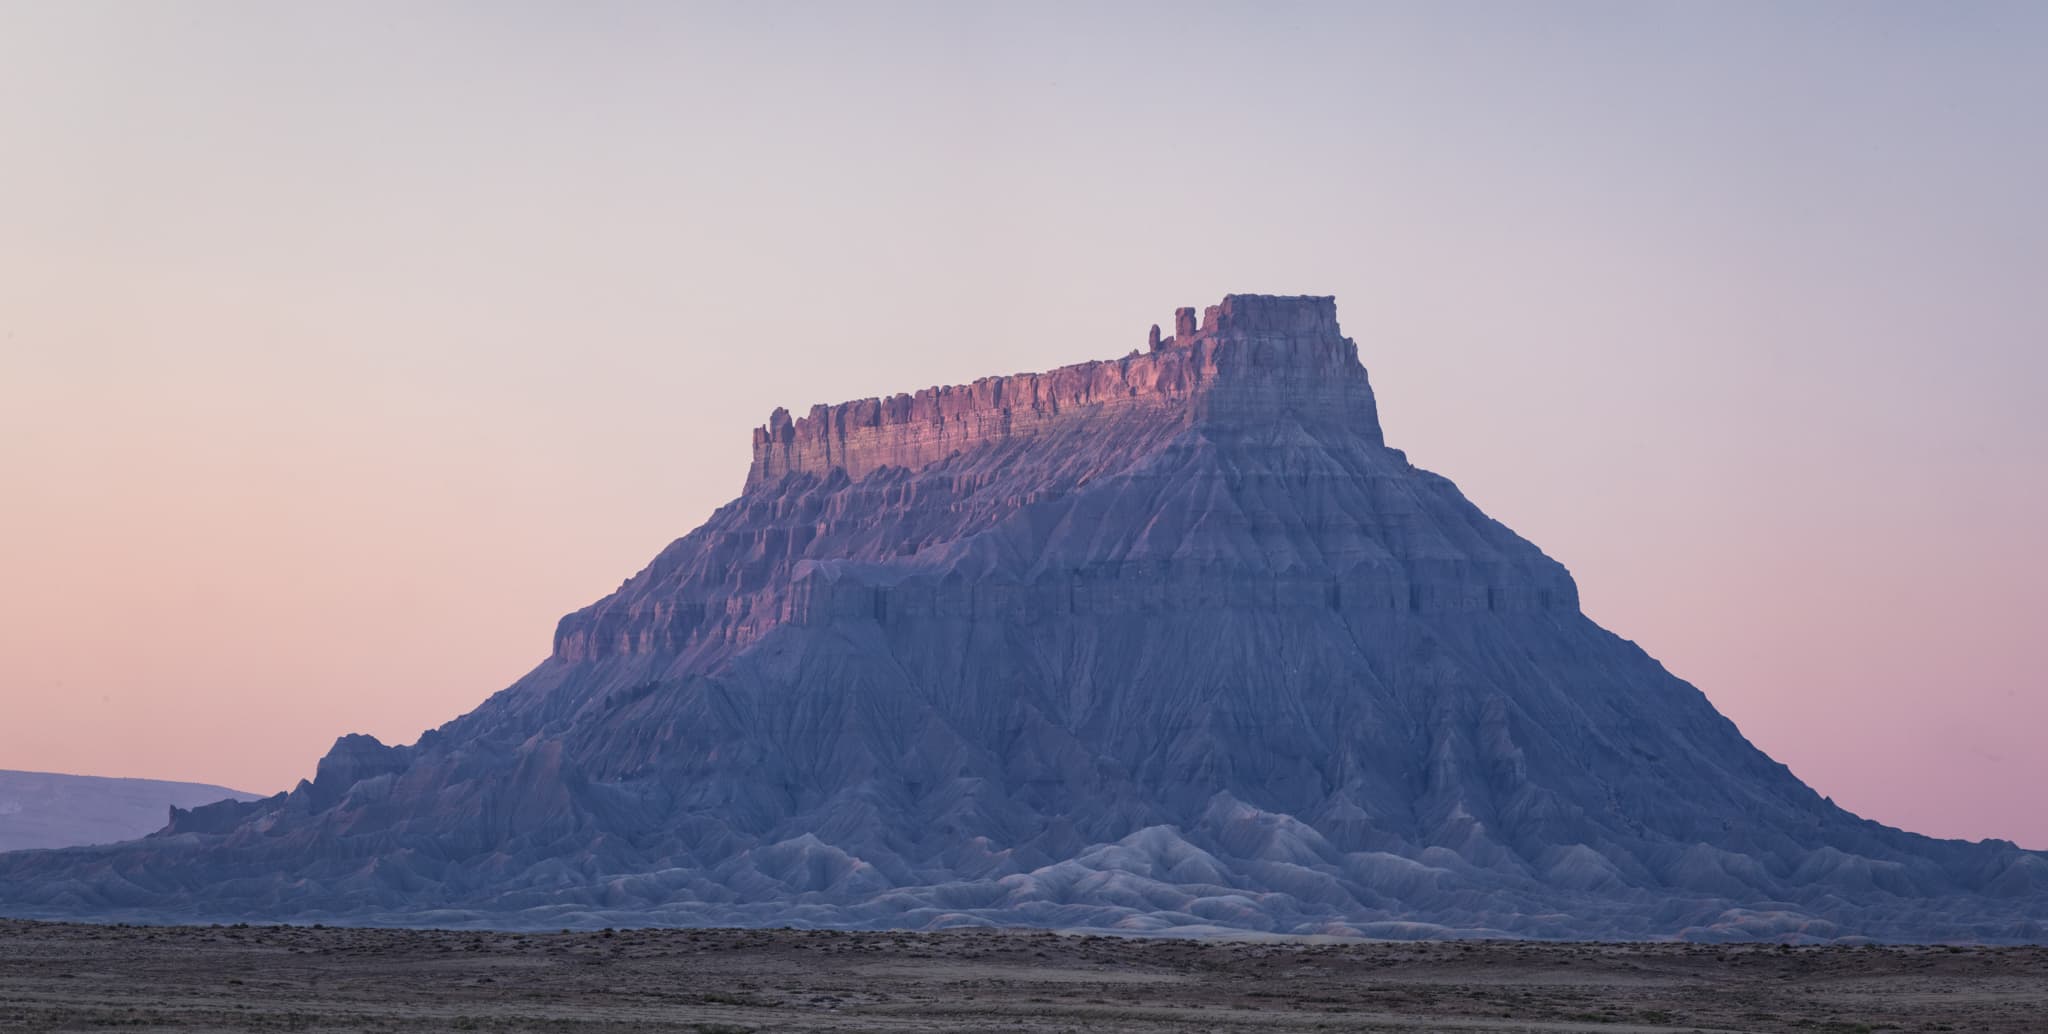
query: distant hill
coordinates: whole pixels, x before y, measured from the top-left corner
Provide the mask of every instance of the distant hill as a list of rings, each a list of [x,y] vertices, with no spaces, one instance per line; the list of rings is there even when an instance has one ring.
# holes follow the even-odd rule
[[[0,852],[33,848],[49,848],[108,843],[139,838],[164,827],[172,806],[189,808],[226,799],[253,800],[256,795],[213,785],[145,779],[130,779],[0,770]]]

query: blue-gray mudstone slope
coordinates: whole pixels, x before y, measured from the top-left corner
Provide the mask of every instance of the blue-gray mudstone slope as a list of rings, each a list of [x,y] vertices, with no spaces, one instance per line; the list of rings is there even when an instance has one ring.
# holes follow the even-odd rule
[[[272,799],[179,811],[155,837],[121,846],[0,856],[0,911],[33,915],[564,926],[657,923],[936,927],[993,923],[1153,932],[1259,931],[1332,935],[2042,940],[2048,933],[2048,857],[2007,844],[1932,840],[1840,810],[1753,746],[1696,689],[1584,615],[1567,570],[1385,443],[1365,370],[1328,297],[1231,296],[1123,358],[773,416],[757,432],[745,491],[606,598],[561,620],[552,655],[520,681],[409,747],[344,736],[308,783]]]

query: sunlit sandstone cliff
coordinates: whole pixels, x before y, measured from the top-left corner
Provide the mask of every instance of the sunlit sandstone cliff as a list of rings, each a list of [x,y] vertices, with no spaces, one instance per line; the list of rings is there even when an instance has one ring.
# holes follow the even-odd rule
[[[773,625],[870,614],[880,620],[954,613],[1014,621],[1055,614],[1258,607],[1390,610],[1574,608],[1577,594],[1564,570],[1518,542],[1504,552],[1425,512],[1456,491],[1384,449],[1374,399],[1355,344],[1337,330],[1334,299],[1229,296],[1195,324],[1192,309],[1179,310],[1177,333],[1123,358],[823,407],[794,422],[780,409],[756,432],[747,494],[607,600],[562,621],[557,655],[573,661],[612,652],[688,650],[713,631],[726,643],[749,641]],[[967,540],[1021,516],[1041,528],[1021,550]],[[1248,504],[1304,489],[1283,513]],[[793,494],[771,490],[793,475],[824,490]],[[1208,466],[1226,451],[1250,460],[1233,473]]]
[[[984,378],[970,384],[811,408],[809,415],[792,421],[787,410],[777,410],[754,435],[754,462],[746,484],[751,490],[796,470],[824,475],[837,468],[856,480],[881,467],[919,468],[960,451],[997,442],[1031,438],[1079,426],[1108,431],[1116,422],[1182,424],[1252,413],[1286,413],[1300,419],[1342,425],[1376,441],[1380,433],[1374,401],[1354,343],[1339,334],[1334,299],[1231,296],[1208,308],[1198,328],[1191,308],[1178,310],[1176,336],[1161,339],[1155,326],[1145,352],[1038,373]]]
[[[639,922],[899,926],[1005,923],[1191,933],[1220,929],[1397,936],[2044,939],[2048,925],[2048,858],[2007,844],[1934,841],[1858,819],[1814,793],[1642,650],[1587,620],[1566,569],[1384,443],[1367,374],[1329,298],[1231,296],[1124,358],[774,416],[757,432],[744,491],[606,598],[561,619],[551,655],[523,679],[408,747],[345,736],[297,790],[263,801],[175,811],[164,833],[126,846],[0,856],[0,912],[117,917],[305,918],[556,926]]]

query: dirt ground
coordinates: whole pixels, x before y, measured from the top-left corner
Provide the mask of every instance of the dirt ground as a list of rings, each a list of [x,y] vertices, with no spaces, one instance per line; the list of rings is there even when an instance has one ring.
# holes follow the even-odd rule
[[[714,1034],[787,1031],[1345,1031],[1566,1032],[1691,1031],[1818,1032],[1903,1031],[2048,1032],[2048,948],[1864,948],[1435,942],[1318,944],[1125,939],[1020,931],[919,934],[716,930],[654,930],[552,934],[286,927],[113,927],[0,920],[0,1032],[167,1028],[183,1031],[669,1031]]]

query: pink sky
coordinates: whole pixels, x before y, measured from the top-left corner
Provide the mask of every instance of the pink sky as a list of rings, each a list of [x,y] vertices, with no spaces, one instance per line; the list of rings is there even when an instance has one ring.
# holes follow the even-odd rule
[[[1696,684],[1760,746],[1851,810],[1916,831],[2048,845],[2048,699],[2035,655],[2048,555],[2048,303],[2048,133],[2048,14],[2030,5],[1738,7],[1120,8],[1116,14],[956,8],[590,7],[46,5],[0,7],[0,756],[0,767],[201,780],[265,792],[289,787],[345,731],[402,741],[471,707],[545,656],[555,618],[603,594],[739,490],[752,428],[770,411],[1125,353],[1172,310],[1234,292],[1331,293],[1378,386],[1389,439],[1574,570],[1588,613]]]

